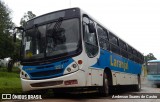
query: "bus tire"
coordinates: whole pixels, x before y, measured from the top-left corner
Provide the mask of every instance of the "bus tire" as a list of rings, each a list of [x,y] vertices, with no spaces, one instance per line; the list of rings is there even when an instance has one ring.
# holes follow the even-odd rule
[[[103,85],[104,86],[100,87],[99,92],[101,96],[108,96],[109,94],[109,85],[108,76],[104,71],[103,78]]]
[[[136,91],[140,91],[141,89],[141,78],[139,74],[137,79],[138,81],[138,83],[135,87]]]

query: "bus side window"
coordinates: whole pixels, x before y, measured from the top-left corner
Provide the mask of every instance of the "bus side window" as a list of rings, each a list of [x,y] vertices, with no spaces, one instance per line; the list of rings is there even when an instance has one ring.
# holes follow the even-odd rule
[[[109,41],[114,44],[118,46],[118,41],[117,37],[115,37],[110,31],[109,37]]]
[[[118,44],[118,38],[115,36],[110,32],[109,33],[109,41],[111,44],[110,45],[111,51],[117,54],[120,54],[120,50]]]
[[[119,40],[119,46],[121,51],[121,55],[126,58],[128,58],[128,53],[127,55],[128,51],[127,53],[127,47],[125,42],[123,42],[120,38]]]
[[[83,29],[84,37],[85,47],[87,54],[89,57],[93,57],[97,55],[98,53],[98,46],[96,32],[92,33],[89,32],[89,27],[88,22],[91,23],[92,23],[94,22],[90,20],[86,17],[84,17],[83,20]]]
[[[128,44],[128,50],[127,48],[128,53],[128,57],[130,60],[134,60],[134,57],[132,56],[133,52],[132,47],[131,48]]]
[[[99,38],[100,37],[106,39],[104,40],[108,40],[108,37],[106,32],[103,28],[98,25],[97,28]]]
[[[135,49],[133,50],[134,60],[135,62],[139,63],[138,57],[138,53]]]
[[[98,37],[100,46],[102,49],[109,50],[110,47],[109,46],[108,38],[107,33],[103,28],[98,25],[97,27]]]

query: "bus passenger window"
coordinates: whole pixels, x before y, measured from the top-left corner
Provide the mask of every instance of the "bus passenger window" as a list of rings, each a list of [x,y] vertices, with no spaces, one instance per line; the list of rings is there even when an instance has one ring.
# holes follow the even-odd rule
[[[101,48],[107,50],[109,50],[110,46],[109,48],[109,42],[108,42],[104,39],[99,37],[99,43]]]
[[[102,49],[109,50],[110,47],[109,46],[108,38],[107,33],[102,27],[98,26],[97,27],[98,37],[100,46]]]
[[[107,33],[106,32],[102,27],[98,26],[97,27],[98,36],[106,40],[108,40]]]
[[[118,45],[118,38],[115,36],[110,32],[109,31],[109,35],[110,49],[111,51],[117,54],[120,54],[120,49]]]
[[[110,31],[109,36],[109,41],[114,44],[118,46],[118,41],[117,37],[115,37]]]

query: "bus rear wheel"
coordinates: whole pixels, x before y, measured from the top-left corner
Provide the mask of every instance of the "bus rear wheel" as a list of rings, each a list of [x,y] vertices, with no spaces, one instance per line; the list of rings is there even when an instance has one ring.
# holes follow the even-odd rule
[[[101,96],[108,96],[109,94],[109,85],[108,76],[104,71],[103,78],[103,85],[104,86],[100,87],[99,92]]]
[[[138,84],[136,85],[135,86],[136,91],[140,91],[141,89],[141,78],[139,74],[137,80],[138,80]]]

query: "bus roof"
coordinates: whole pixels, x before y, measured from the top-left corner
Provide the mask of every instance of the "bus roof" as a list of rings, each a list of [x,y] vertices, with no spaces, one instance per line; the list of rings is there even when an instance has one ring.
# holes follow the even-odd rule
[[[150,60],[147,62],[160,62],[160,60]]]

